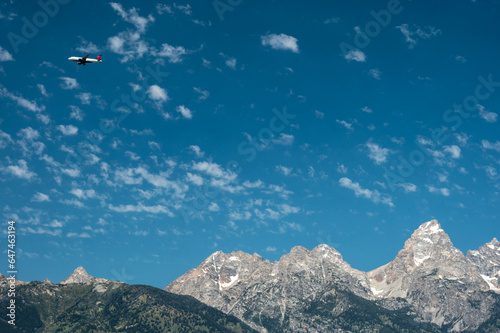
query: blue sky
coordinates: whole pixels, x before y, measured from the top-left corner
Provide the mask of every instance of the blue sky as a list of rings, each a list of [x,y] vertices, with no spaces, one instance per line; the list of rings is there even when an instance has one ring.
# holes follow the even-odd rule
[[[310,249],[323,242],[336,248],[354,268],[368,271],[391,261],[413,231],[422,223],[436,217],[459,250],[476,249],[500,234],[498,215],[500,146],[498,112],[500,94],[498,1],[440,1],[431,5],[415,1],[320,1],[313,4],[299,1],[134,2],[48,1],[46,6],[15,1],[0,4],[0,179],[2,186],[0,209],[4,223],[2,249],[6,256],[7,220],[16,219],[19,280],[51,280],[58,283],[80,265],[98,277],[163,287],[217,250],[255,252],[270,260],[275,260],[298,244]],[[102,53],[103,63],[80,66],[66,58],[88,54],[93,58]]]

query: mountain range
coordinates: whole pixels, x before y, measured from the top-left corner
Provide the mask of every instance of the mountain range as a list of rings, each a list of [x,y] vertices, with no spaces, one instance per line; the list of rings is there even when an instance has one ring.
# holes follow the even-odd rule
[[[0,318],[0,333],[39,332],[309,332],[483,332],[487,333],[500,332],[500,242],[496,239],[465,255],[455,247],[436,219],[423,224],[414,232],[391,262],[369,272],[365,272],[352,268],[333,247],[323,244],[309,250],[297,245],[277,261],[264,260],[261,256],[238,251],[226,254],[218,250],[201,263],[168,285],[165,290],[143,285],[132,285],[90,276],[83,267],[78,267],[69,277],[57,284],[52,284],[49,280],[29,282],[16,281],[16,326],[9,325],[5,318]],[[8,305],[9,280],[0,273],[0,307],[5,309]]]
[[[192,269],[168,285],[165,290],[176,294],[189,295],[228,314],[234,315],[255,329],[261,332],[344,332],[364,330],[372,332],[500,332],[500,244],[496,238],[475,251],[469,251],[466,256],[455,247],[436,219],[421,225],[406,242],[393,261],[370,272],[362,272],[351,267],[334,248],[322,244],[310,251],[297,245],[275,262],[268,261],[256,254],[251,255],[240,251],[227,254],[219,251],[212,254],[196,268]]]

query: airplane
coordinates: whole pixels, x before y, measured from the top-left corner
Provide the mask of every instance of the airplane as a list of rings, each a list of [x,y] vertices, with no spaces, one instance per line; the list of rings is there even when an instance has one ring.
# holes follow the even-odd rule
[[[88,63],[101,63],[102,61],[102,55],[98,55],[97,59],[88,58],[88,56],[91,54],[87,54],[86,56],[82,57],[71,57],[67,59],[73,61],[78,61],[78,65],[79,65],[83,64],[84,66]]]

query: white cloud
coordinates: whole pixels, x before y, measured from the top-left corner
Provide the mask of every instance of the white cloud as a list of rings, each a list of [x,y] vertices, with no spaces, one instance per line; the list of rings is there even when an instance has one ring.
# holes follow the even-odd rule
[[[494,151],[500,152],[500,141],[496,141],[495,143],[490,142],[487,140],[482,140],[482,147],[485,149],[496,150]]]
[[[317,110],[315,110],[315,114],[316,118],[321,119],[323,119],[325,115],[324,113]]]
[[[72,125],[58,125],[57,128],[63,135],[67,136],[76,135],[78,132],[78,128]]]
[[[188,172],[186,175],[186,180],[194,184],[199,186],[203,185],[203,179],[201,176],[194,174],[192,174]]]
[[[74,188],[68,193],[70,193],[81,199],[85,200],[91,198],[96,198],[97,196],[95,190],[84,190],[76,188]]]
[[[80,86],[76,79],[75,78],[65,77],[59,77],[60,80],[62,80],[60,86],[62,89],[69,90],[78,89]]]
[[[431,26],[428,26],[422,29],[416,25],[413,25],[413,30],[411,30],[408,24],[402,24],[402,25],[395,27],[400,30],[405,37],[407,43],[409,43],[409,48],[412,49],[417,43],[419,39],[428,39],[434,36],[441,34],[441,30]]]
[[[183,105],[179,105],[181,106],[177,106],[176,109],[177,112],[181,113],[182,117],[186,119],[192,119],[192,111],[188,108]]]
[[[202,59],[202,63],[204,67],[209,68],[210,68],[211,64],[211,61],[207,60],[203,58]]]
[[[110,210],[121,213],[129,213],[127,212],[139,213],[143,212],[155,214],[163,213],[164,214],[172,215],[172,213],[165,205],[146,206],[141,203],[140,203],[136,205],[121,205],[115,206],[111,204],[108,206]]]
[[[340,164],[338,163],[336,168],[337,172],[344,174],[346,174],[348,171],[347,167],[344,166],[344,164]]]
[[[450,194],[450,190],[447,188],[438,188],[431,185],[428,185],[427,187],[430,193],[439,194],[443,195],[444,196],[449,196]]]
[[[170,172],[168,171],[161,172],[158,174],[152,174],[144,167],[141,166],[136,168],[121,169],[115,170],[115,181],[128,185],[133,185],[142,184],[143,180],[147,181],[149,183],[155,187],[162,188],[173,191],[173,195],[177,197],[182,198],[187,190],[188,186],[173,180],[168,179]]]
[[[48,94],[46,89],[44,85],[42,84],[37,84],[37,86],[39,89],[41,94],[46,97],[49,97],[49,94]]]
[[[351,50],[345,55],[345,59],[350,61],[353,60],[359,62],[366,62],[366,57],[365,53],[360,50]]]
[[[368,75],[374,78],[375,79],[380,80],[382,73],[383,72],[379,69],[377,68],[373,69],[370,69],[368,73]]]
[[[84,54],[93,53],[98,53],[101,51],[99,47],[93,43],[87,41],[81,37],[81,44],[75,49],[78,51]]]
[[[229,181],[233,181],[236,179],[237,175],[231,171],[226,171],[219,165],[215,163],[209,162],[203,161],[205,162],[201,162],[193,163],[193,164],[192,168],[197,171],[204,172],[209,175],[213,177],[220,178]]]
[[[37,113],[36,116],[36,118],[42,122],[43,124],[48,125],[50,122],[50,117],[48,115],[40,113]]]
[[[264,184],[260,179],[254,182],[252,182],[248,181],[248,180],[243,183],[243,187],[244,186],[248,188],[260,188],[264,186]]]
[[[294,140],[294,136],[290,134],[280,133],[280,137],[275,139],[273,139],[273,143],[280,145],[290,146],[293,144]]]
[[[174,1],[173,7],[178,10],[187,15],[191,15],[192,14],[191,7],[189,4],[183,5],[177,5]]]
[[[0,62],[11,61],[15,60],[14,59],[10,53],[7,50],[3,49],[0,45]]]
[[[457,140],[461,145],[465,145],[467,144],[470,137],[467,133],[455,133],[455,136]]]
[[[220,208],[218,204],[214,202],[212,202],[209,206],[209,208],[208,206],[209,211],[215,212],[220,211]]]
[[[35,173],[28,170],[27,162],[26,161],[22,159],[18,161],[18,165],[11,165],[4,168],[3,169],[5,172],[22,179],[30,180],[36,176],[36,174]]]
[[[347,123],[347,122],[343,120],[338,120],[337,118],[336,122],[342,125],[347,129],[351,131],[353,131],[354,130],[352,126],[352,123]]]
[[[276,247],[267,246],[265,251],[268,252],[275,252],[277,251]]]
[[[299,212],[301,210],[297,207],[294,207],[287,204],[282,204],[278,206],[279,211],[284,215],[295,214]]]
[[[171,14],[172,13],[172,9],[171,6],[164,4],[158,3],[155,7],[158,13],[158,14],[163,15],[161,14],[167,13]]]
[[[162,49],[158,52],[154,52],[153,55],[168,58],[169,62],[172,63],[177,63],[182,62],[182,56],[183,56],[189,53],[188,52],[185,48],[181,46],[177,46],[175,47],[170,45],[166,43],[162,44]]]
[[[201,95],[198,98],[198,100],[206,100],[210,95],[211,94],[207,91],[197,87],[193,87],[193,90]]]
[[[221,189],[230,193],[236,193],[242,191],[244,188],[238,185],[231,185],[237,179],[237,174],[229,170],[225,170],[219,165],[215,163],[211,162],[204,161],[195,163],[193,161],[192,169],[199,172],[202,172],[212,177],[212,178],[209,182],[210,185]]]
[[[39,227],[36,229],[30,228],[32,227],[26,227],[28,228],[24,229],[26,232],[36,234],[47,234],[53,236],[60,236],[61,234],[61,229],[53,230],[55,229],[50,229]]]
[[[225,64],[229,67],[234,70],[236,69],[236,62],[237,62],[236,58],[232,57],[230,58],[225,61]]]
[[[76,168],[62,168],[61,171],[64,174],[70,177],[74,178],[78,178],[81,174],[81,172],[79,168],[75,167]]]
[[[491,166],[487,166],[486,168],[485,166],[485,171],[488,177],[493,179],[494,177],[495,179],[498,174],[497,169]]]
[[[196,156],[200,158],[204,156],[204,153],[199,146],[195,145],[192,145],[188,147]]]
[[[363,110],[361,111],[368,113],[373,113],[373,111],[370,107],[366,106],[360,109]]]
[[[339,17],[334,17],[332,18],[327,19],[322,23],[327,24],[333,23],[337,23],[341,20],[340,19]]]
[[[288,176],[292,174],[293,168],[280,165],[275,167],[276,171],[281,172],[284,176]]]
[[[26,99],[21,96],[17,96],[11,93],[4,87],[0,84],[0,97],[5,97],[17,102],[18,106],[22,107],[30,111],[35,112],[40,112],[45,110],[45,106],[39,106],[34,102],[30,101]]]
[[[91,237],[88,233],[84,232],[80,233],[70,232],[65,235],[69,238],[75,237],[80,238],[89,238]]]
[[[82,121],[83,119],[84,114],[82,110],[78,107],[73,105],[71,105],[69,106],[71,110],[70,117],[72,119],[79,120],[77,121]]]
[[[390,150],[386,148],[383,148],[376,143],[368,142],[365,144],[369,151],[368,157],[373,160],[376,164],[380,164],[385,163],[390,152]]]
[[[138,10],[134,7],[125,12],[121,4],[111,2],[110,4],[113,9],[120,15],[123,20],[129,23],[133,24],[140,33],[144,33],[149,23],[151,23],[155,21],[154,17],[150,14],[146,19],[146,17],[142,17],[138,14]]]
[[[390,207],[395,207],[390,196],[380,194],[377,190],[371,190],[362,188],[358,183],[354,183],[348,178],[344,177],[339,180],[340,186],[347,188],[354,191],[356,197],[363,197],[368,199],[375,203],[382,203],[387,205]]]
[[[32,197],[31,201],[38,202],[46,202],[50,201],[50,200],[49,196],[40,192],[38,192]]]
[[[417,188],[418,187],[414,184],[410,183],[400,183],[396,185],[403,188],[405,193],[416,192]]]
[[[444,146],[444,151],[450,154],[452,159],[457,159],[461,157],[461,148],[456,145],[452,145],[450,146]]]
[[[7,133],[6,133],[1,130],[0,131],[0,149],[4,149],[5,148],[14,141],[12,139],[11,136]]]
[[[294,37],[282,33],[278,35],[276,34],[269,34],[261,37],[261,42],[263,46],[269,46],[274,49],[279,50],[288,50],[298,54],[299,48],[297,42],[298,40]]]
[[[169,99],[168,95],[165,89],[164,89],[157,85],[152,85],[148,88],[147,92],[149,96],[149,98],[155,101],[162,102],[168,101]]]
[[[123,63],[133,59],[140,59],[149,51],[149,47],[147,42],[141,39],[141,35],[139,32],[129,31],[124,31],[115,36],[108,38],[107,44],[109,49],[114,52],[121,55],[120,62]]]
[[[492,123],[497,121],[498,115],[498,114],[489,111],[484,108],[485,107],[481,105],[477,105],[477,106],[479,110],[479,115],[480,117],[488,122]]]

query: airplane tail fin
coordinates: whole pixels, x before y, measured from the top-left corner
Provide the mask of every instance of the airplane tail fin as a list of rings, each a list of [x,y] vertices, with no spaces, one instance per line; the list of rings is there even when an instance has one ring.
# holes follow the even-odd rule
[[[102,62],[102,55],[99,55],[97,58],[98,62]]]

